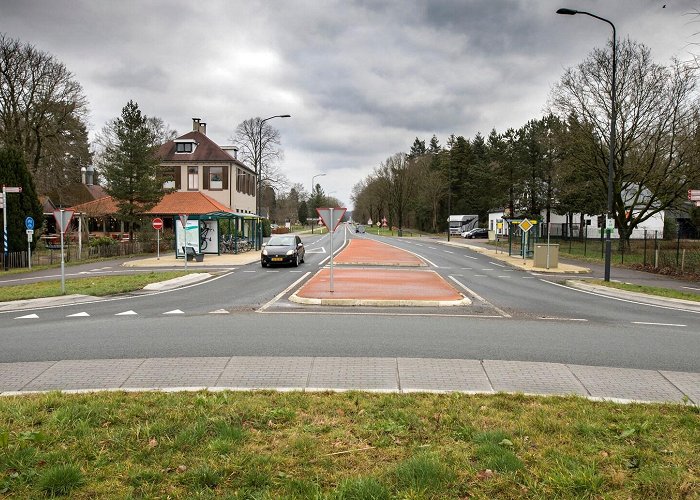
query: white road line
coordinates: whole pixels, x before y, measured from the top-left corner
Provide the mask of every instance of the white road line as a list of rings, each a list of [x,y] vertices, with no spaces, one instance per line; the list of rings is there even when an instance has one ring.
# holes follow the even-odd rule
[[[540,278],[540,281],[576,292],[593,295],[608,300],[614,300],[648,307],[652,307],[670,310],[681,310],[688,313],[700,314],[700,311],[688,309],[684,309],[680,307],[673,307],[655,304],[636,301],[612,296],[580,289],[568,286],[553,282]]]
[[[588,320],[587,319],[577,318],[571,318],[551,317],[540,317],[539,319],[543,320],[547,320],[568,321],[588,322]]]
[[[419,243],[415,243],[416,246],[423,247],[424,245]]]
[[[131,315],[135,315],[139,314],[132,310],[129,310],[124,312],[118,313],[116,313],[115,316]]]
[[[486,277],[486,275],[476,274],[475,273],[474,277]]]
[[[229,311],[228,311],[224,309],[217,309],[219,310],[211,311],[210,310],[209,314],[229,314]]]
[[[465,270],[471,270],[474,268],[463,267],[460,269]]]
[[[681,287],[683,288],[692,290],[696,290],[700,291],[700,288],[691,287],[683,286]]]
[[[682,324],[675,324],[665,323],[645,322],[630,322],[633,324],[645,325],[660,326],[666,326],[681,327],[685,327],[688,325]]]
[[[180,314],[184,314],[184,312],[182,310],[178,309],[174,310],[173,310],[162,313],[164,315]]]
[[[442,250],[445,252],[443,253],[454,254],[454,252],[446,250]]]
[[[491,268],[485,268],[480,270],[484,271],[492,271],[495,269]]]
[[[502,275],[498,276],[498,278],[509,278],[512,276],[506,275]]]
[[[427,248],[429,249],[436,250],[436,249],[437,248],[433,247],[428,246]]]
[[[452,276],[448,276],[457,284],[478,300],[488,305],[494,309],[500,314],[504,317],[508,318],[512,317],[509,314],[492,304]]]
[[[86,312],[78,312],[80,313],[71,314],[66,316],[67,318],[70,317],[89,317],[90,315]]]
[[[306,272],[306,273],[284,290],[272,299],[257,310],[255,311],[261,313],[263,312],[282,297],[290,290],[296,286],[312,272]]]
[[[255,273],[258,271],[254,270],[245,270],[242,272],[247,273]]]
[[[26,315],[14,318],[15,319],[37,319],[40,317],[36,314],[28,314],[30,315]]]
[[[489,263],[498,267],[506,267],[505,265],[498,263],[490,261],[489,262]]]
[[[522,279],[535,279],[535,277],[533,276],[523,276]]]
[[[470,255],[465,255],[465,257],[470,259],[477,260],[477,257],[469,256]]]

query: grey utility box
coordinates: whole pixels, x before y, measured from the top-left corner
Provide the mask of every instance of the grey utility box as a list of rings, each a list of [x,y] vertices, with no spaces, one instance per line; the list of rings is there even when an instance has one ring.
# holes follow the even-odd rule
[[[534,255],[534,267],[541,268],[557,268],[558,264],[559,244],[538,244],[535,244]],[[549,260],[547,255],[549,248]]]

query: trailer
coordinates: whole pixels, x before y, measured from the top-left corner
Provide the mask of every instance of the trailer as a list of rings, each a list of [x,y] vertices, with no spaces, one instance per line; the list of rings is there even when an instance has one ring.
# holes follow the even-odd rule
[[[449,235],[460,235],[464,232],[477,227],[479,219],[478,215],[449,215],[448,219]]]

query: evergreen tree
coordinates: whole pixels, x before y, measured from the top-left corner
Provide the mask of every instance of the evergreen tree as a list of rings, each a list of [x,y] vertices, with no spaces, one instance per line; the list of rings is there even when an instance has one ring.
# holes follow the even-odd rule
[[[425,143],[424,139],[422,142],[418,137],[416,137],[410,151],[409,156],[411,158],[416,158],[426,154],[427,152]]]
[[[39,230],[43,224],[42,207],[36,194],[34,183],[21,152],[12,148],[0,149],[0,184],[11,187],[22,187],[22,193],[10,193],[6,194],[7,206],[6,210],[7,218],[8,242],[8,252],[24,251],[27,247],[27,240],[24,221],[26,217],[31,216],[35,221],[35,232]],[[32,247],[36,246],[36,237],[32,243]]]
[[[163,188],[158,176],[159,161],[156,156],[158,141],[149,123],[149,118],[142,114],[135,102],[129,101],[122,111],[122,115],[111,122],[104,130],[105,140],[105,149],[101,160],[102,174],[108,183],[106,190],[114,199],[118,207],[118,214],[122,220],[129,222],[129,234],[133,241],[133,222],[137,221],[139,215],[156,205],[162,198],[164,194]]]
[[[303,225],[305,225],[307,221],[308,215],[308,209],[307,202],[303,200],[298,204],[298,211],[297,213],[299,222]]]
[[[436,135],[433,135],[430,141],[429,146],[428,152],[431,154],[436,154],[440,152],[441,150],[438,139],[437,139]]]

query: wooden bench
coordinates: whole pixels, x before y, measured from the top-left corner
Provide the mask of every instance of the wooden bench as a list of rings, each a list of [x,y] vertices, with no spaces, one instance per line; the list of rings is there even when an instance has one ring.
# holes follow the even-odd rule
[[[183,247],[183,252],[185,253],[187,261],[191,261],[193,260],[197,262],[203,262],[204,254],[196,251],[195,247],[189,246]]]

